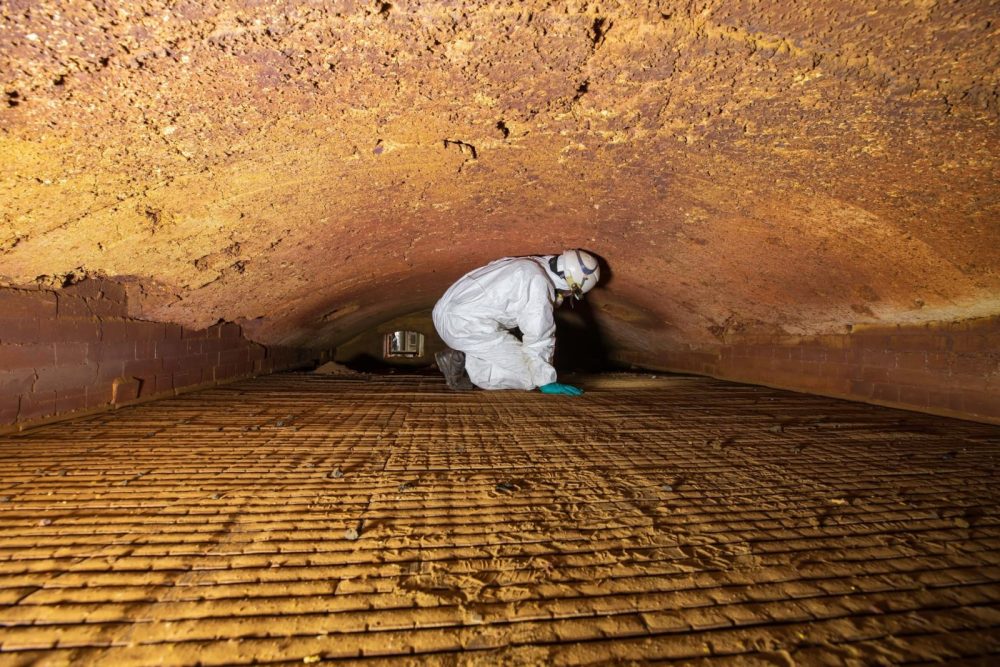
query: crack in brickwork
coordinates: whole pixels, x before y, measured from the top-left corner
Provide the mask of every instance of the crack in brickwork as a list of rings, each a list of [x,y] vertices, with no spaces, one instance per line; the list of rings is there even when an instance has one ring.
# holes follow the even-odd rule
[[[573,400],[516,392],[450,394],[436,377],[402,376],[358,380],[283,373],[0,438],[0,663],[215,664],[355,658],[522,664],[644,660],[755,660],[778,664],[872,664],[1000,655],[1000,515],[996,473],[1000,428],[701,378],[623,375],[583,378],[588,394]]]

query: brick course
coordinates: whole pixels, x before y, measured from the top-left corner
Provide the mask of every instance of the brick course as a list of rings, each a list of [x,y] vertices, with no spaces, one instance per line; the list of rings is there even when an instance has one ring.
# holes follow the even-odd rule
[[[101,665],[326,664],[342,657],[348,664],[511,665],[581,664],[772,665],[996,664],[1000,643],[1000,493],[994,468],[1000,449],[998,427],[701,378],[631,375],[583,377],[584,397],[561,400],[530,392],[449,392],[441,376],[374,376],[367,383],[307,373],[245,380],[230,389],[207,389],[193,399],[166,400],[0,439],[0,663]]]
[[[306,350],[265,348],[244,338],[240,326],[225,321],[202,330],[190,330],[175,324],[129,319],[125,287],[109,280],[86,280],[58,291],[33,289],[0,288],[0,432],[20,428],[32,422],[82,410],[109,408],[148,398],[171,395],[192,387],[295,367],[317,356]]]
[[[3,289],[0,293],[0,312],[7,318],[51,318],[56,316],[56,299],[54,293],[45,291],[29,290]]]
[[[19,317],[8,314],[0,310],[0,344],[25,344],[39,341],[39,324],[37,319],[28,317]]]

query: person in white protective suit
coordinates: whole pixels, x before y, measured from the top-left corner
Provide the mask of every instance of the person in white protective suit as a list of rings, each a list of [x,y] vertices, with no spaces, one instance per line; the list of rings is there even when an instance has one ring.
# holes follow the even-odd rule
[[[504,258],[466,274],[450,287],[433,309],[433,322],[441,338],[450,348],[436,355],[437,363],[452,390],[470,390],[475,386],[485,389],[538,389],[545,393],[577,396],[583,393],[579,388],[556,382],[557,374],[552,364],[555,347],[554,309],[568,297],[580,299],[596,285],[600,278],[598,259],[586,251],[573,249],[559,255]],[[516,329],[522,334],[520,340],[511,332]]]

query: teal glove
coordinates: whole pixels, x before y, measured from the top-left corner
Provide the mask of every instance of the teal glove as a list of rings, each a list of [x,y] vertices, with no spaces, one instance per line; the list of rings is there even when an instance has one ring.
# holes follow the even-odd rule
[[[585,393],[580,389],[571,385],[553,382],[540,387],[539,388],[540,391],[545,394],[556,395],[579,396]]]

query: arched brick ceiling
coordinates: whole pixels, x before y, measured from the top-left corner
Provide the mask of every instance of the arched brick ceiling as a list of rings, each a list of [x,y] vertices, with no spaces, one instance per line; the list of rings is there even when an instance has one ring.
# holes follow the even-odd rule
[[[594,300],[616,343],[633,347],[701,344],[732,332],[809,333],[843,330],[848,323],[947,320],[1000,312],[1000,204],[998,200],[998,77],[1000,62],[996,4],[990,0],[893,2],[719,0],[704,2],[154,2],[6,2],[0,10],[0,70],[5,98],[0,114],[0,282],[51,282],[86,273],[129,278],[144,294],[131,304],[138,316],[199,326],[222,319],[240,321],[258,341],[324,346],[389,317],[427,307],[458,274],[498,256],[586,246],[604,255],[615,278]]]

